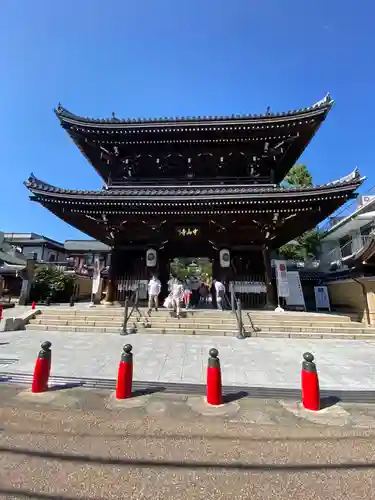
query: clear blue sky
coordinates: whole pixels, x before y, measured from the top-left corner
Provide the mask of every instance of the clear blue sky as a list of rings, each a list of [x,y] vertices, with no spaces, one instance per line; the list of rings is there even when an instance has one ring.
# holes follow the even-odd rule
[[[95,189],[101,186],[100,179],[60,127],[52,111],[59,101],[68,109],[84,116],[109,117],[114,110],[119,117],[138,117],[256,113],[264,112],[269,105],[275,112],[307,106],[322,98],[328,90],[336,101],[335,108],[303,156],[317,184],[341,177],[357,166],[368,179],[363,190],[369,189],[375,182],[374,162],[375,60],[375,2],[369,0],[152,0],[2,0],[0,10],[0,142],[1,146],[0,229],[5,231],[41,233],[58,240],[83,237],[80,233],[28,199],[28,192],[22,183],[32,171],[41,179],[61,187]]]

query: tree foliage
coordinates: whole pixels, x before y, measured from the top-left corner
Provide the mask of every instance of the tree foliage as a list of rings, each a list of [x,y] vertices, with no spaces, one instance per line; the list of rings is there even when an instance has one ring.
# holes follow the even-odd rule
[[[32,300],[40,301],[46,300],[48,296],[52,302],[64,302],[69,300],[73,292],[74,286],[74,277],[66,274],[56,266],[49,266],[47,267],[42,267],[37,270],[34,283],[32,290]]]
[[[298,187],[309,187],[313,185],[312,177],[306,165],[302,164],[295,164],[285,177],[283,182],[289,186]]]
[[[193,275],[203,280],[209,280],[212,276],[212,264],[206,259],[197,258],[193,259],[189,258],[175,258],[171,263],[171,271],[175,277],[183,281],[187,276],[191,276]]]
[[[322,235],[316,228],[311,230],[307,231],[297,238],[291,243],[284,245],[279,248],[279,252],[285,259],[292,260],[302,260],[304,261],[317,256]],[[283,182],[288,186],[301,187],[308,187],[313,186],[312,177],[306,165],[302,164],[296,164],[288,173]]]

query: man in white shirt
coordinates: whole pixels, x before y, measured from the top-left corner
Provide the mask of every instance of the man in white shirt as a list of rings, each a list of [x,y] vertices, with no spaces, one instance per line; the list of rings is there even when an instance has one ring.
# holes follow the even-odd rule
[[[161,283],[159,279],[155,276],[153,276],[149,282],[148,285],[148,314],[150,314],[154,305],[156,312],[158,309],[159,302],[158,298],[161,290]]]
[[[183,301],[184,293],[184,289],[182,283],[178,280],[177,279],[173,282],[171,290],[171,295],[173,306],[176,312],[177,318],[180,318],[180,306],[182,299]]]
[[[218,280],[214,280],[213,282],[214,284],[216,295],[217,309],[221,311],[223,311],[223,300],[225,296],[225,287],[223,283]]]

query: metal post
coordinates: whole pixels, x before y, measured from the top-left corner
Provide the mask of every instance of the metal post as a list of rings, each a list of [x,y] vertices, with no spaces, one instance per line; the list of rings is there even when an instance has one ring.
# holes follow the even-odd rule
[[[232,281],[230,284],[231,302],[231,307],[232,313],[235,313],[235,306],[236,306],[235,302],[234,285]]]
[[[237,338],[240,339],[244,339],[245,337],[243,331],[242,311],[242,308],[240,299],[237,299],[237,315],[238,329],[238,333]]]
[[[129,309],[128,302],[128,298],[125,298],[124,311],[124,318],[122,331],[122,335],[126,335],[127,334],[127,330],[128,312],[128,307]]]

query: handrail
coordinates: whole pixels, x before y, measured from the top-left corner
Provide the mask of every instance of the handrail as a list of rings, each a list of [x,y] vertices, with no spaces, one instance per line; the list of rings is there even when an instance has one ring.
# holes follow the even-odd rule
[[[254,323],[251,317],[250,312],[247,312],[247,316],[249,320],[251,327],[254,333],[257,332],[261,331],[261,328],[254,325]]]
[[[230,286],[231,299],[230,302],[227,296],[225,292],[225,294],[227,302],[231,304],[231,309],[232,311],[236,316],[238,331],[237,338],[240,339],[244,339],[246,336],[245,327],[244,329],[242,314],[242,307],[240,299],[236,299],[234,289],[234,285],[231,281]]]
[[[140,282],[138,281],[135,288],[132,293],[132,294],[129,300],[129,298],[125,298],[124,310],[124,318],[122,330],[122,334],[128,334],[127,327],[130,318],[134,311],[135,310],[137,311],[140,316],[142,316],[140,311],[138,307]],[[132,308],[131,309],[129,313],[129,302],[133,302]]]

